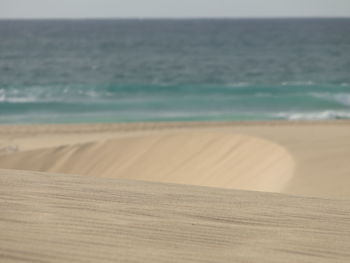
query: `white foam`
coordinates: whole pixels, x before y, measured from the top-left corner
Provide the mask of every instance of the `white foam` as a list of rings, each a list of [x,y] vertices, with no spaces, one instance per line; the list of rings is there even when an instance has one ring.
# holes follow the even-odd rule
[[[350,93],[338,93],[320,92],[313,92],[315,93],[310,93],[311,96],[318,98],[320,98],[331,101],[335,101],[341,104],[346,106],[350,106]]]
[[[21,103],[36,102],[38,101],[37,98],[33,97],[20,97],[16,98],[8,98],[5,100],[6,102],[15,103]]]
[[[37,101],[37,98],[33,97],[35,96],[21,97],[22,96],[17,97],[18,92],[16,90],[11,93],[13,94],[7,94],[5,89],[0,89],[0,102],[16,103],[20,103],[33,102]]]
[[[247,87],[254,84],[246,82],[238,82],[236,83],[229,83],[225,86],[235,88],[243,87]]]
[[[6,97],[5,96],[5,90],[4,89],[0,89],[0,102],[1,102],[5,101]]]
[[[313,81],[309,80],[307,81],[290,81],[282,82],[281,85],[284,86],[310,86],[316,84]]]
[[[0,88],[0,102],[11,103],[19,103],[42,102],[53,102],[74,101],[74,99],[79,100],[86,98],[91,99],[99,98],[100,94],[96,90],[90,89],[76,89],[67,87],[63,88],[57,87],[52,87],[50,88],[38,86],[33,86],[20,90],[14,88],[8,89]]]
[[[329,110],[325,110],[327,111],[311,112],[284,112],[276,114],[275,116],[280,118],[284,118],[290,120],[324,120],[345,119],[350,119],[350,111],[343,111]]]

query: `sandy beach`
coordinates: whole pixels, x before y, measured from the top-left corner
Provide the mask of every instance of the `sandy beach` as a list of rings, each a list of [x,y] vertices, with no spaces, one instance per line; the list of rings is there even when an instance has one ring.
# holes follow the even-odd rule
[[[204,123],[174,123],[98,124],[66,125],[42,125],[0,126],[0,168],[5,169],[27,170],[44,172],[61,173],[173,183],[225,188],[274,192],[306,196],[332,198],[349,198],[350,151],[350,122],[280,122]]]
[[[0,262],[38,262],[44,258],[43,262],[116,262],[180,262],[324,262],[348,262],[350,258],[349,222],[350,214],[350,121],[313,122],[210,122],[107,124],[41,125],[0,126],[0,208]]]
[[[0,0],[0,263],[293,263],[350,263],[350,1],[252,0],[203,1],[199,0],[91,1]]]

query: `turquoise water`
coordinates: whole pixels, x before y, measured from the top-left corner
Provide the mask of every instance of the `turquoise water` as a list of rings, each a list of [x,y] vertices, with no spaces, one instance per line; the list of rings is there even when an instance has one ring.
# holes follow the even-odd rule
[[[299,20],[128,20],[4,21],[0,21],[0,123],[58,123],[160,121],[220,120],[269,120],[278,119],[297,120],[350,119],[350,19],[303,19]]]

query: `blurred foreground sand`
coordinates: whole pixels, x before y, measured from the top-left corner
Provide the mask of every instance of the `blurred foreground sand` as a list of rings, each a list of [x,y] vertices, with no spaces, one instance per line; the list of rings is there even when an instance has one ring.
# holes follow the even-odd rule
[[[324,263],[335,262],[350,262],[350,201],[288,196],[280,194],[231,190],[183,185],[154,183],[116,179],[69,175],[42,174],[30,172],[0,171],[0,262],[7,262],[139,262],[259,262],[263,263],[306,262]]]

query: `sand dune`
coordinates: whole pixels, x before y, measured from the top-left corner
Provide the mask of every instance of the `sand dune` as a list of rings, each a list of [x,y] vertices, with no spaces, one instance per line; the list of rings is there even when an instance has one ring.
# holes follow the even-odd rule
[[[0,160],[0,167],[27,170],[88,175],[105,177],[135,179],[148,181],[166,182],[216,187],[281,192],[293,174],[294,164],[293,159],[284,148],[272,142],[254,137],[222,132],[200,133],[189,132],[183,133],[137,136],[130,138],[121,138],[98,143],[89,143],[63,146],[25,152],[4,156]]]
[[[0,167],[15,170],[0,170],[0,262],[221,262],[316,262],[350,262],[350,187],[350,122],[307,123],[275,122],[269,123],[193,123],[63,125],[21,126],[0,126]],[[224,188],[259,190],[265,192],[233,190]],[[21,171],[17,169],[50,172],[44,173]],[[300,196],[272,193],[266,191],[294,194]],[[302,196],[319,196],[327,198],[306,197]],[[160,182],[171,182],[177,184],[165,184]],[[346,199],[328,199],[333,197]]]
[[[3,150],[0,159],[0,168],[29,170],[90,175],[94,176],[123,178],[229,188],[278,192],[298,195],[334,198],[350,198],[350,126],[350,122],[263,122],[233,123],[163,123],[131,124],[112,124],[1,126],[0,131],[0,144]]]
[[[305,262],[325,263],[334,262],[350,262],[350,202],[314,198],[294,197],[286,195],[167,184],[149,183],[117,179],[108,179],[83,176],[44,174],[26,172],[0,171],[0,261],[4,263],[11,262],[158,262],[258,262],[262,263]]]

